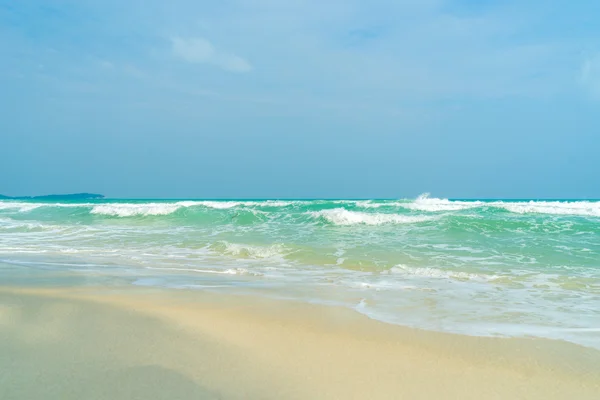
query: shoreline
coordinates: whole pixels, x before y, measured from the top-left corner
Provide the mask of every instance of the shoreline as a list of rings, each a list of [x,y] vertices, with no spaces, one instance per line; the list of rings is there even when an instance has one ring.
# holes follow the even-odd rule
[[[92,287],[55,289],[0,287],[0,351],[10,356],[0,362],[0,370],[7,372],[0,380],[0,396],[4,399],[31,398],[138,398],[157,399],[169,392],[170,398],[288,398],[292,399],[365,398],[507,398],[548,399],[558,398],[596,399],[600,391],[600,351],[555,340],[475,337],[427,331],[383,323],[344,308],[274,300],[244,295],[227,295],[185,290],[171,291],[157,289]],[[121,382],[122,391],[112,392],[107,388],[116,381]],[[51,381],[46,385],[25,385],[33,379]]]
[[[533,336],[572,342],[600,350],[598,323],[600,319],[600,270],[596,267],[600,254],[600,203],[531,201],[466,202],[421,196],[416,199],[392,200],[286,201],[200,200],[73,202],[45,202],[11,201],[0,204],[0,271],[8,271],[3,284],[45,284],[47,275],[58,285],[109,285],[126,283],[172,289],[212,287],[224,292],[251,292],[309,302],[345,305],[380,321],[423,329],[477,336],[525,337]]]

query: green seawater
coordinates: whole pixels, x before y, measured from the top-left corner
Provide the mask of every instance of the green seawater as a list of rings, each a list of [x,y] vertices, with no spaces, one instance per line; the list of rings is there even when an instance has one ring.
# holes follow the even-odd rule
[[[379,320],[428,329],[478,335],[535,336],[566,340],[600,349],[600,202],[585,200],[486,200],[450,200],[424,197],[408,200],[238,200],[216,201],[188,200],[103,200],[83,202],[0,201],[0,274],[6,284],[129,284],[191,289],[242,292],[350,307]]]

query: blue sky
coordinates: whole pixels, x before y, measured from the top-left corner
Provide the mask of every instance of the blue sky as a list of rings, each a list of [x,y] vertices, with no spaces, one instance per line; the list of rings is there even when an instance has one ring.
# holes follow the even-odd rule
[[[174,1],[142,0],[0,0],[0,193],[16,195],[89,191],[119,197],[413,197],[425,191],[439,197],[600,198],[600,33],[598,1],[386,0],[290,0]]]

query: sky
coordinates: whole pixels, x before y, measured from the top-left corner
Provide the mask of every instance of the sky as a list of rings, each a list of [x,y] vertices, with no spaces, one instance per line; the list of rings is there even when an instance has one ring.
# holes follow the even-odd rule
[[[86,192],[101,193],[110,197],[169,198],[411,198],[428,191],[435,197],[470,198],[600,198],[600,13],[600,1],[494,0],[171,0],[0,0],[0,193],[10,195]]]

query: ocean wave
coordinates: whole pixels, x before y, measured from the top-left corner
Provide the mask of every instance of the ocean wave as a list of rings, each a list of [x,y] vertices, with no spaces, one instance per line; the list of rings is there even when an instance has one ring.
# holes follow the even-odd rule
[[[280,208],[296,205],[310,204],[312,202],[308,201],[292,201],[272,200],[265,200],[267,201],[253,202],[251,204],[262,207],[282,207]]]
[[[252,202],[230,201],[178,201],[180,202],[168,203],[110,203],[94,205],[91,211],[92,214],[97,214],[121,217],[142,216],[152,216],[169,215],[183,208],[189,208],[200,207],[218,210],[225,210],[232,209],[236,207],[254,205],[258,203]],[[256,214],[257,210],[248,209]]]
[[[364,207],[377,207],[394,204],[400,207],[416,211],[433,212],[442,212],[457,211],[487,207],[499,209],[519,214],[538,214],[600,217],[600,202],[596,201],[515,201],[491,201],[489,202],[477,200],[469,201],[453,200],[429,197],[429,194],[423,194],[413,201],[408,202],[361,204]]]
[[[561,215],[584,216],[600,217],[600,202],[579,201],[575,202],[545,201],[531,201],[529,202],[495,202],[490,204],[491,206],[501,208],[513,213],[524,214],[540,214]]]
[[[359,225],[357,224],[370,225],[397,224],[406,224],[423,222],[432,220],[432,217],[424,216],[410,216],[393,214],[373,213],[350,211],[343,208],[335,208],[337,209],[332,209],[310,212],[311,215],[317,218],[325,219],[326,221],[335,225]]]
[[[230,209],[244,204],[243,202],[225,201],[178,201],[180,202],[162,203],[157,202],[151,203],[114,203],[98,204],[94,205],[90,213],[94,214],[121,217],[144,216],[159,216],[172,214],[183,208],[202,207],[221,210]]]
[[[16,202],[0,202],[0,210],[8,210],[17,209],[18,211],[22,211],[31,210],[36,208],[40,206],[36,204],[31,204]]]
[[[43,208],[76,209],[93,214],[117,217],[148,216],[159,216],[171,214],[182,208],[196,208],[214,210],[240,209],[256,213],[280,213],[300,211],[317,208],[325,208],[334,204],[353,206],[367,210],[382,208],[398,208],[412,211],[416,213],[451,213],[474,209],[474,215],[481,215],[488,210],[499,210],[515,214],[538,214],[566,216],[600,217],[600,201],[510,201],[452,200],[441,198],[433,198],[425,194],[414,200],[320,200],[316,201],[302,200],[253,200],[243,201],[197,200],[162,202],[112,202],[90,203],[42,203],[23,201],[0,201],[0,210],[1,214],[28,213]],[[342,208],[313,211],[333,224],[347,225],[358,224],[378,225],[386,223],[408,223],[421,222],[424,215],[399,215],[352,211]]]
[[[292,201],[270,200],[255,200],[241,201],[219,200],[203,200],[199,201],[182,201],[177,203],[186,207],[199,206],[216,209],[229,209],[237,207],[248,207],[252,208],[257,207],[274,207],[272,208],[287,207],[293,205],[307,203],[311,203],[308,201]]]
[[[480,207],[486,203],[479,201],[453,201],[446,199],[434,198],[430,198],[428,194],[421,194],[415,201],[408,203],[396,203],[400,206],[411,210],[431,212],[450,211],[457,211]]]
[[[198,201],[196,202],[192,201],[187,202],[180,202],[180,204],[187,206],[201,206],[209,208],[218,209],[228,209],[243,205],[243,202],[231,201]]]
[[[396,203],[387,202],[385,203],[376,203],[371,200],[361,200],[355,202],[356,207],[363,208],[379,208],[385,206],[392,206],[396,204]]]
[[[121,217],[144,216],[151,216],[168,215],[173,213],[184,206],[178,203],[141,203],[137,204],[127,203],[114,203],[112,204],[107,204],[95,205],[90,212],[91,214],[112,216]]]
[[[15,210],[18,212],[27,212],[43,207],[64,207],[83,206],[77,204],[77,205],[57,203],[32,203],[16,201],[0,201],[0,211],[5,210],[10,211]]]
[[[236,207],[259,208],[264,207],[281,208],[309,202],[297,201],[282,201],[276,200],[254,201],[220,201],[204,200],[200,201],[186,200],[187,201],[167,202],[147,202],[125,203],[117,202],[95,203],[36,203],[24,201],[0,201],[0,211],[4,210],[20,212],[29,212],[43,207],[54,208],[89,208],[92,214],[106,215],[123,217],[145,215],[167,215],[176,211],[180,208],[201,207],[220,210],[231,209]]]

